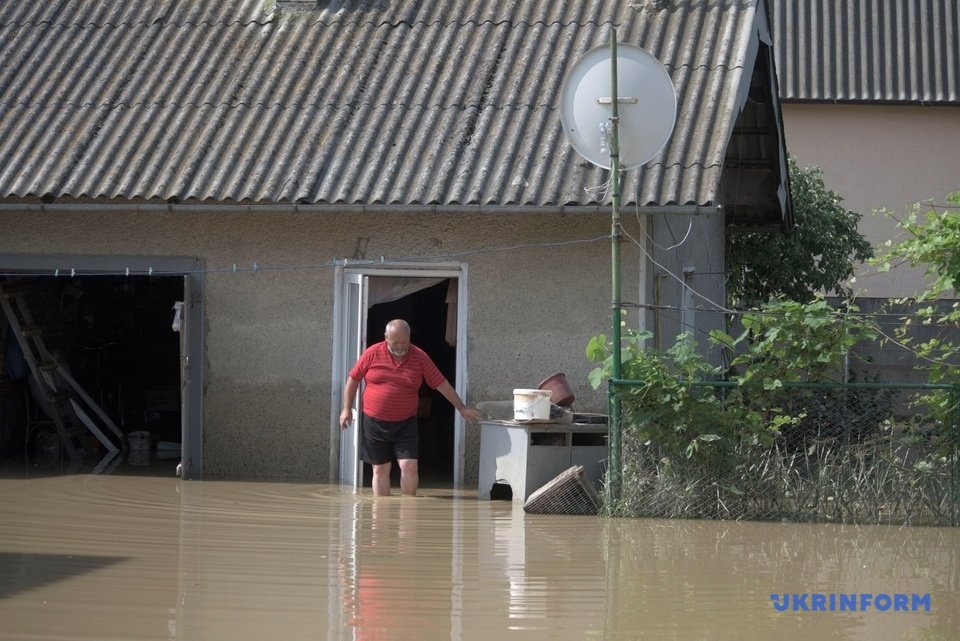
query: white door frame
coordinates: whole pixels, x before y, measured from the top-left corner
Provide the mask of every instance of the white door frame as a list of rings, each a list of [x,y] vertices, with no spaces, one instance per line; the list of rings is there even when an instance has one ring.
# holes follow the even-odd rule
[[[342,308],[343,340],[340,344],[341,352],[333,366],[337,371],[346,372],[359,357],[367,344],[366,332],[369,306],[369,276],[359,272],[349,271],[343,275],[345,289],[343,293],[344,304]],[[358,390],[351,408],[353,417],[346,430],[340,430],[339,455],[339,480],[357,489],[362,483],[362,466],[359,460],[359,440],[362,390]]]
[[[458,287],[457,310],[457,336],[455,381],[451,382],[459,395],[464,399],[468,385],[467,348],[467,328],[468,298],[467,265],[462,263],[412,263],[406,262],[398,264],[361,262],[352,264],[347,260],[335,266],[333,319],[329,467],[330,480],[336,482],[341,481],[340,440],[339,417],[342,405],[343,390],[348,370],[352,363],[344,365],[345,348],[350,337],[346,336],[346,305],[348,281],[347,274],[361,274],[365,276],[391,276],[457,279]],[[464,418],[454,412],[454,487],[463,486],[466,442]]]

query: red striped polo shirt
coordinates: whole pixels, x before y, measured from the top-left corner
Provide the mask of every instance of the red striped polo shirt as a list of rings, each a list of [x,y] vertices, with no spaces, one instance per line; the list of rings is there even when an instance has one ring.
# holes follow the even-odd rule
[[[434,389],[445,383],[445,378],[427,354],[419,348],[411,344],[407,355],[399,361],[390,354],[385,341],[374,344],[365,350],[349,373],[350,377],[357,381],[367,380],[362,400],[363,414],[386,421],[401,421],[416,415],[419,401],[418,392],[422,382]]]

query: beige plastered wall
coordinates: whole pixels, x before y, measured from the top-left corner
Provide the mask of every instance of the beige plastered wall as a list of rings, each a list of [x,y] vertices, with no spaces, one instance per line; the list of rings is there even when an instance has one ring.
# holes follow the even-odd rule
[[[901,218],[912,203],[928,200],[943,203],[947,194],[960,190],[960,106],[845,105],[784,103],[782,107],[787,149],[802,165],[816,165],[823,169],[826,186],[843,197],[846,208],[863,213],[860,231],[875,247],[903,238],[893,218],[874,211],[885,210]],[[864,265],[859,268],[855,288],[862,297],[911,297],[923,289],[923,271],[904,265],[896,267],[887,273],[878,273],[874,266]]]
[[[205,315],[204,472],[207,478],[329,479],[334,269],[327,267],[284,270],[266,269],[277,265],[318,265],[337,258],[429,257],[527,243],[546,243],[596,238],[609,233],[609,218],[597,215],[542,215],[270,214],[138,214],[114,211],[107,213],[0,213],[0,253],[166,256],[199,256],[206,263]],[[610,269],[608,240],[585,244],[473,254],[452,260],[468,265],[467,402],[511,399],[514,387],[531,387],[553,372],[564,371],[574,387],[579,411],[605,411],[605,392],[592,390],[585,381],[591,366],[583,355],[588,337],[609,329]],[[475,486],[478,468],[479,430],[468,427],[464,482]],[[627,299],[637,290],[637,252],[623,246],[623,288]],[[248,266],[257,261],[258,273],[221,273],[214,270]]]

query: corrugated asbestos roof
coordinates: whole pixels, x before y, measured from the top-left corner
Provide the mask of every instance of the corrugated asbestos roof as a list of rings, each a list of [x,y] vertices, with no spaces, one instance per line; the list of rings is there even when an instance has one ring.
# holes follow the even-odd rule
[[[628,173],[623,192],[626,204],[710,204],[716,202],[725,153],[749,85],[758,27],[757,0],[526,0],[344,0],[325,10],[302,13],[275,10],[273,0],[126,0],[122,2],[62,1],[0,3],[0,198],[17,199],[194,202],[491,205],[598,205],[583,189],[606,181],[606,172],[590,167],[567,143],[559,120],[558,95],[566,70],[584,51],[608,41],[610,25],[619,25],[619,40],[644,46],[664,63],[676,86],[680,105],[675,132],[667,148],[644,171]]]
[[[775,46],[781,98],[785,100],[902,102],[921,103],[960,103],[960,2],[956,0],[771,0]]]

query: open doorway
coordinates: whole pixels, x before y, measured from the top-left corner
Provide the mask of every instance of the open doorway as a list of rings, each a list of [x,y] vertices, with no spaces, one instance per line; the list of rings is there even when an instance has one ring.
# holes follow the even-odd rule
[[[181,337],[171,326],[174,304],[186,296],[183,276],[79,276],[73,277],[9,277],[4,280],[7,291],[16,291],[33,320],[32,334],[42,337],[45,348],[76,382],[76,386],[105,413],[123,436],[149,435],[150,443],[125,450],[125,472],[172,474],[181,457]],[[3,339],[3,369],[0,379],[19,401],[14,421],[5,426],[4,450],[0,455],[12,460],[26,458],[32,468],[55,469],[63,460],[63,443],[51,420],[49,407],[31,374],[7,317],[0,313]],[[110,451],[79,423],[70,441],[93,465]]]
[[[375,304],[369,308],[367,318],[368,343],[373,344],[383,339],[386,324],[392,319],[401,318],[408,322],[412,329],[411,342],[426,352],[451,384],[456,381],[456,279],[444,279],[435,284],[392,301]],[[419,448],[419,470],[421,485],[449,485],[453,483],[454,439],[454,409],[439,393],[423,384],[420,391],[420,402],[418,410]],[[363,486],[370,486],[372,467],[364,463]],[[393,485],[399,484],[399,467],[395,463],[391,469]],[[371,290],[375,290],[384,277],[371,277]],[[431,282],[436,279],[419,279],[425,282]]]
[[[366,347],[382,340],[386,323],[395,318],[402,318],[411,324],[413,343],[427,352],[460,396],[464,398],[467,385],[466,336],[467,265],[457,264],[351,266],[345,263],[335,271],[334,331],[331,385],[331,442],[338,444],[330,449],[330,464],[334,479],[355,487],[370,486],[371,471],[359,462],[360,437],[358,416],[362,392],[353,406],[354,417],[342,432],[338,426],[344,383],[349,370]],[[458,487],[463,481],[465,423],[442,396],[427,388],[422,388],[418,417],[420,436],[420,476],[425,485]]]

